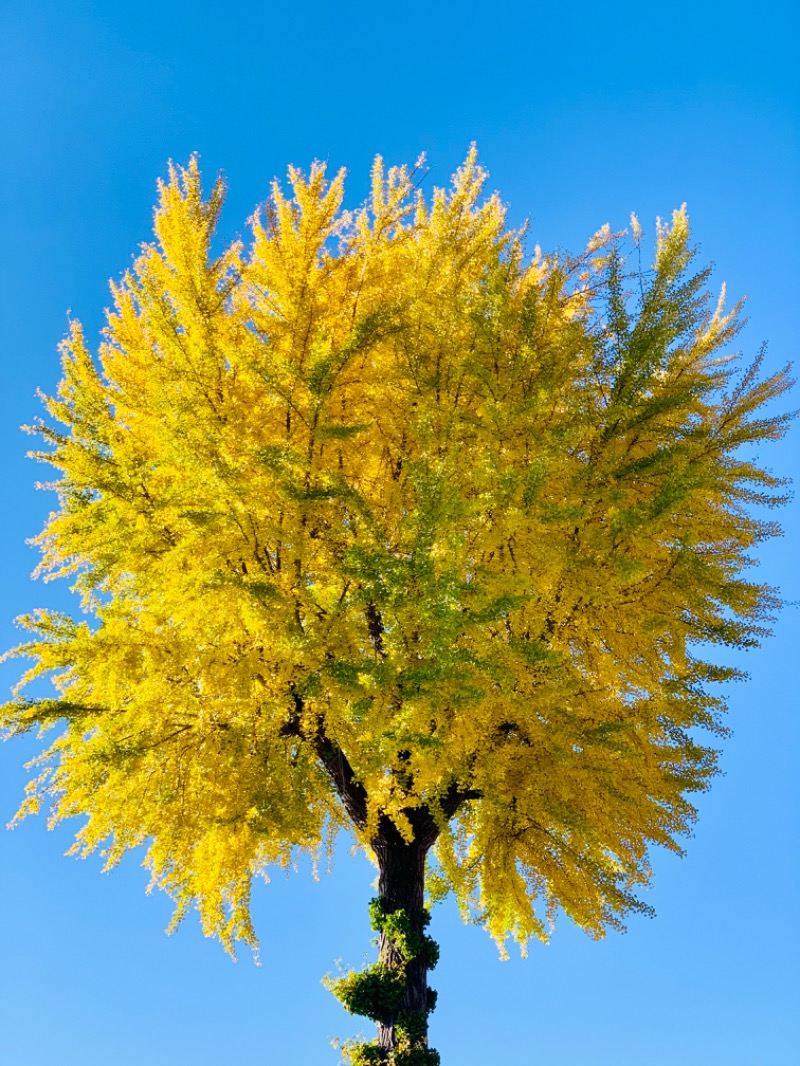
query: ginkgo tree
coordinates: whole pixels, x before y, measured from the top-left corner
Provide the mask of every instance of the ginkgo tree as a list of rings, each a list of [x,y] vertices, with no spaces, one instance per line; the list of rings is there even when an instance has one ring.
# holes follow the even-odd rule
[[[329,982],[346,1007],[377,1022],[377,1040],[344,1048],[351,1062],[427,1066],[440,1060],[427,1038],[437,946],[426,933],[428,899],[447,891],[501,943],[546,937],[558,910],[596,938],[646,906],[635,894],[649,879],[648,853],[654,844],[677,851],[696,814],[691,799],[715,774],[715,750],[702,744],[698,727],[719,735],[725,698],[716,685],[738,675],[717,652],[757,644],[778,601],[773,590],[745,578],[753,545],[778,531],[763,509],[781,502],[781,483],[758,464],[752,445],[782,436],[787,422],[764,408],[788,386],[785,372],[765,377],[735,356],[739,311],[709,297],[708,271],[695,269],[685,210],[656,227],[654,262],[642,268],[643,235],[634,217],[629,234],[600,229],[581,256],[529,254],[496,195],[483,199],[485,175],[472,150],[447,190],[420,191],[419,168],[373,168],[371,200],[359,211],[343,210],[344,175],[289,169],[290,195],[275,182],[268,204],[252,219],[252,242],[217,250],[214,235],[223,199],[222,181],[204,198],[198,164],[170,168],[155,214],[155,235],[117,285],[97,359],[76,322],[63,346],[63,380],[36,429],[47,443],[38,456],[58,469],[58,508],[39,537],[42,575],[73,578],[85,618],[38,610],[21,621],[31,636],[16,651],[35,660],[23,683],[47,674],[56,686],[51,698],[17,697],[2,710],[7,730],[55,729],[21,813],[49,804],[55,820],[82,815],[75,852],[102,851],[110,865],[143,843],[153,881],[176,899],[176,921],[196,905],[206,934],[256,944],[249,904],[253,878],[325,849],[340,829],[350,833],[378,866],[378,895],[370,907],[380,944],[376,965]]]

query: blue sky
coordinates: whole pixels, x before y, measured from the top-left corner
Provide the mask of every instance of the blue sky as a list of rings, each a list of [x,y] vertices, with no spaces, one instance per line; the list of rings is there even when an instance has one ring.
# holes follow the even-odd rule
[[[23,457],[29,443],[17,428],[37,415],[36,387],[52,391],[58,376],[57,345],[70,309],[95,336],[108,300],[108,283],[149,235],[156,178],[196,149],[208,177],[223,168],[231,185],[221,232],[238,233],[274,176],[319,157],[349,170],[351,203],[361,201],[375,152],[394,164],[428,153],[431,184],[444,182],[475,140],[515,223],[530,217],[532,241],[577,250],[604,221],[621,228],[633,209],[646,227],[687,200],[696,238],[733,296],[747,294],[750,320],[741,344],[751,354],[767,339],[770,368],[796,357],[800,322],[800,88],[796,60],[798,22],[795,4],[694,3],[440,4],[287,3],[136,2],[0,3],[2,284],[0,288],[0,440],[3,484],[1,645],[15,643],[14,616],[35,605],[66,605],[68,591],[29,582],[36,557],[24,539],[36,533],[54,501],[32,487],[41,471]],[[800,1046],[798,1010],[798,767],[800,760],[796,671],[800,608],[787,607],[766,647],[739,662],[752,676],[730,692],[732,738],[724,745],[724,775],[701,801],[701,818],[685,859],[656,855],[654,886],[646,897],[659,913],[598,945],[563,921],[551,944],[502,964],[484,931],[464,926],[448,902],[435,909],[433,931],[443,949],[433,981],[441,996],[430,1034],[446,1066],[484,1066],[488,1063],[618,1066],[791,1066]],[[306,871],[255,889],[255,915],[264,950],[260,969],[244,955],[237,966],[189,920],[168,939],[169,901],[143,893],[148,878],[134,857],[104,877],[98,861],[65,859],[70,827],[48,833],[42,820],[30,820],[12,833],[0,833],[0,1061],[24,1066],[217,1066],[236,1061],[293,1066],[338,1062],[327,1041],[355,1028],[319,980],[340,959],[357,966],[371,949],[366,907],[374,871],[342,843],[332,874],[314,882]],[[798,504],[784,511],[785,538],[763,547],[760,574],[798,602]],[[15,811],[35,742],[23,740],[0,749],[0,823]],[[776,473],[798,473],[798,429],[767,458]],[[13,663],[0,676],[5,691],[16,677]]]

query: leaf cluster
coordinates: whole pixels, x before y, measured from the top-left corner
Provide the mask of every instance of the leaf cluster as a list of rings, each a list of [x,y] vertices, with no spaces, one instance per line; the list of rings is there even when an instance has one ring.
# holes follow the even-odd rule
[[[223,183],[205,197],[196,159],[160,184],[154,238],[117,283],[100,352],[92,354],[78,322],[63,346],[63,380],[36,429],[45,442],[38,456],[57,470],[58,505],[38,539],[45,578],[72,577],[88,621],[40,611],[21,621],[30,636],[17,651],[34,661],[26,678],[52,677],[55,698],[15,700],[2,713],[11,732],[54,725],[58,732],[23,810],[50,802],[55,820],[81,815],[77,851],[103,851],[109,864],[143,843],[154,882],[176,897],[178,917],[197,904],[207,933],[254,942],[248,901],[253,878],[321,852],[344,827],[366,847],[388,826],[410,840],[419,824],[436,825],[436,876],[497,939],[543,937],[559,907],[595,937],[643,906],[635,893],[649,878],[649,848],[679,849],[696,816],[692,799],[716,774],[716,755],[698,731],[724,732],[719,684],[736,678],[717,652],[759,643],[779,599],[747,574],[758,545],[779,530],[766,516],[786,492],[759,460],[759,447],[782,436],[788,420],[772,412],[789,379],[740,362],[734,346],[741,312],[709,297],[707,271],[696,268],[685,209],[657,228],[654,260],[640,268],[641,238],[600,230],[580,257],[527,255],[472,151],[448,188],[424,195],[415,169],[374,167],[372,199],[357,212],[343,210],[344,176],[290,169],[290,194],[276,182],[244,243],[214,251]]]

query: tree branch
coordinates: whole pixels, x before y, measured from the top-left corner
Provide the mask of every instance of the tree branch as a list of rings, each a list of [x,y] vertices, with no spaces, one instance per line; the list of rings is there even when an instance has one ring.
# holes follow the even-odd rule
[[[367,820],[367,793],[363,786],[357,781],[352,767],[343,751],[328,737],[321,718],[313,733],[306,732],[302,725],[303,699],[297,692],[291,691],[294,704],[294,712],[280,731],[282,736],[297,736],[310,744],[332,782],[350,818],[358,829],[364,830]]]
[[[442,803],[442,810],[448,820],[454,816],[463,804],[472,800],[478,800],[483,798],[483,793],[478,789],[460,789],[455,785],[451,785]]]
[[[304,707],[302,696],[292,689],[294,711],[280,731],[282,737],[296,736],[311,745],[340,798],[347,813],[356,827],[363,831],[367,822],[367,793],[363,785],[355,779],[355,773],[346,755],[327,735],[321,719],[312,734],[304,729],[302,719]],[[435,842],[441,830],[427,803],[417,807],[409,807],[404,812],[412,826],[415,844],[427,851]],[[483,794],[479,789],[460,788],[454,783],[449,786],[440,806],[446,820],[450,820],[464,803],[482,798]],[[388,817],[384,815],[379,820],[378,831],[374,844],[401,845],[405,843],[398,829]]]
[[[374,604],[370,602],[366,606],[365,610],[368,626],[368,631],[373,647],[380,658],[385,659],[387,655],[383,641],[384,627],[380,613]]]
[[[410,821],[414,835],[414,845],[420,847],[426,852],[436,841],[440,833],[440,824],[434,816],[428,804],[422,806],[407,808],[403,812]],[[441,810],[448,822],[465,802],[482,798],[482,791],[475,789],[460,789],[456,784],[452,784],[447,791],[440,805]],[[384,815],[380,820],[377,842],[397,846],[405,843],[396,826]]]

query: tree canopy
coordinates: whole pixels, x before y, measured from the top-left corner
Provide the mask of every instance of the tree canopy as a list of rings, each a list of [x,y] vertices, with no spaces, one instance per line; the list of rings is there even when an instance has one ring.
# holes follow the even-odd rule
[[[600,229],[581,256],[526,254],[523,234],[508,229],[499,197],[482,198],[485,175],[472,150],[447,190],[420,191],[418,168],[373,166],[371,199],[361,210],[343,210],[344,174],[328,180],[322,164],[289,172],[290,195],[276,181],[268,204],[253,217],[250,243],[215,247],[222,181],[204,198],[197,161],[169,170],[155,214],[155,237],[117,284],[97,360],[77,322],[63,345],[63,380],[37,429],[49,445],[38,455],[58,469],[58,506],[38,540],[45,577],[73,576],[86,618],[39,611],[22,620],[31,635],[18,651],[35,659],[26,679],[51,675],[54,698],[18,698],[2,712],[8,729],[57,728],[22,813],[49,802],[55,819],[83,815],[75,847],[81,855],[101,849],[110,863],[144,842],[153,881],[175,896],[177,919],[196,903],[206,933],[255,943],[249,908],[252,879],[307,852],[315,856],[344,828],[370,853],[386,833],[432,845],[428,882],[435,893],[449,888],[499,942],[544,937],[558,909],[595,937],[638,909],[653,844],[678,851],[717,763],[697,728],[720,734],[724,695],[716,685],[738,676],[718,649],[756,644],[777,602],[774,591],[745,577],[756,544],[778,530],[763,509],[781,502],[781,485],[746,447],[782,436],[787,419],[764,412],[788,380],[741,363],[732,347],[742,317],[708,295],[709,270],[696,268],[685,209],[657,227],[654,262],[642,268],[643,237],[635,217],[628,235]]]

